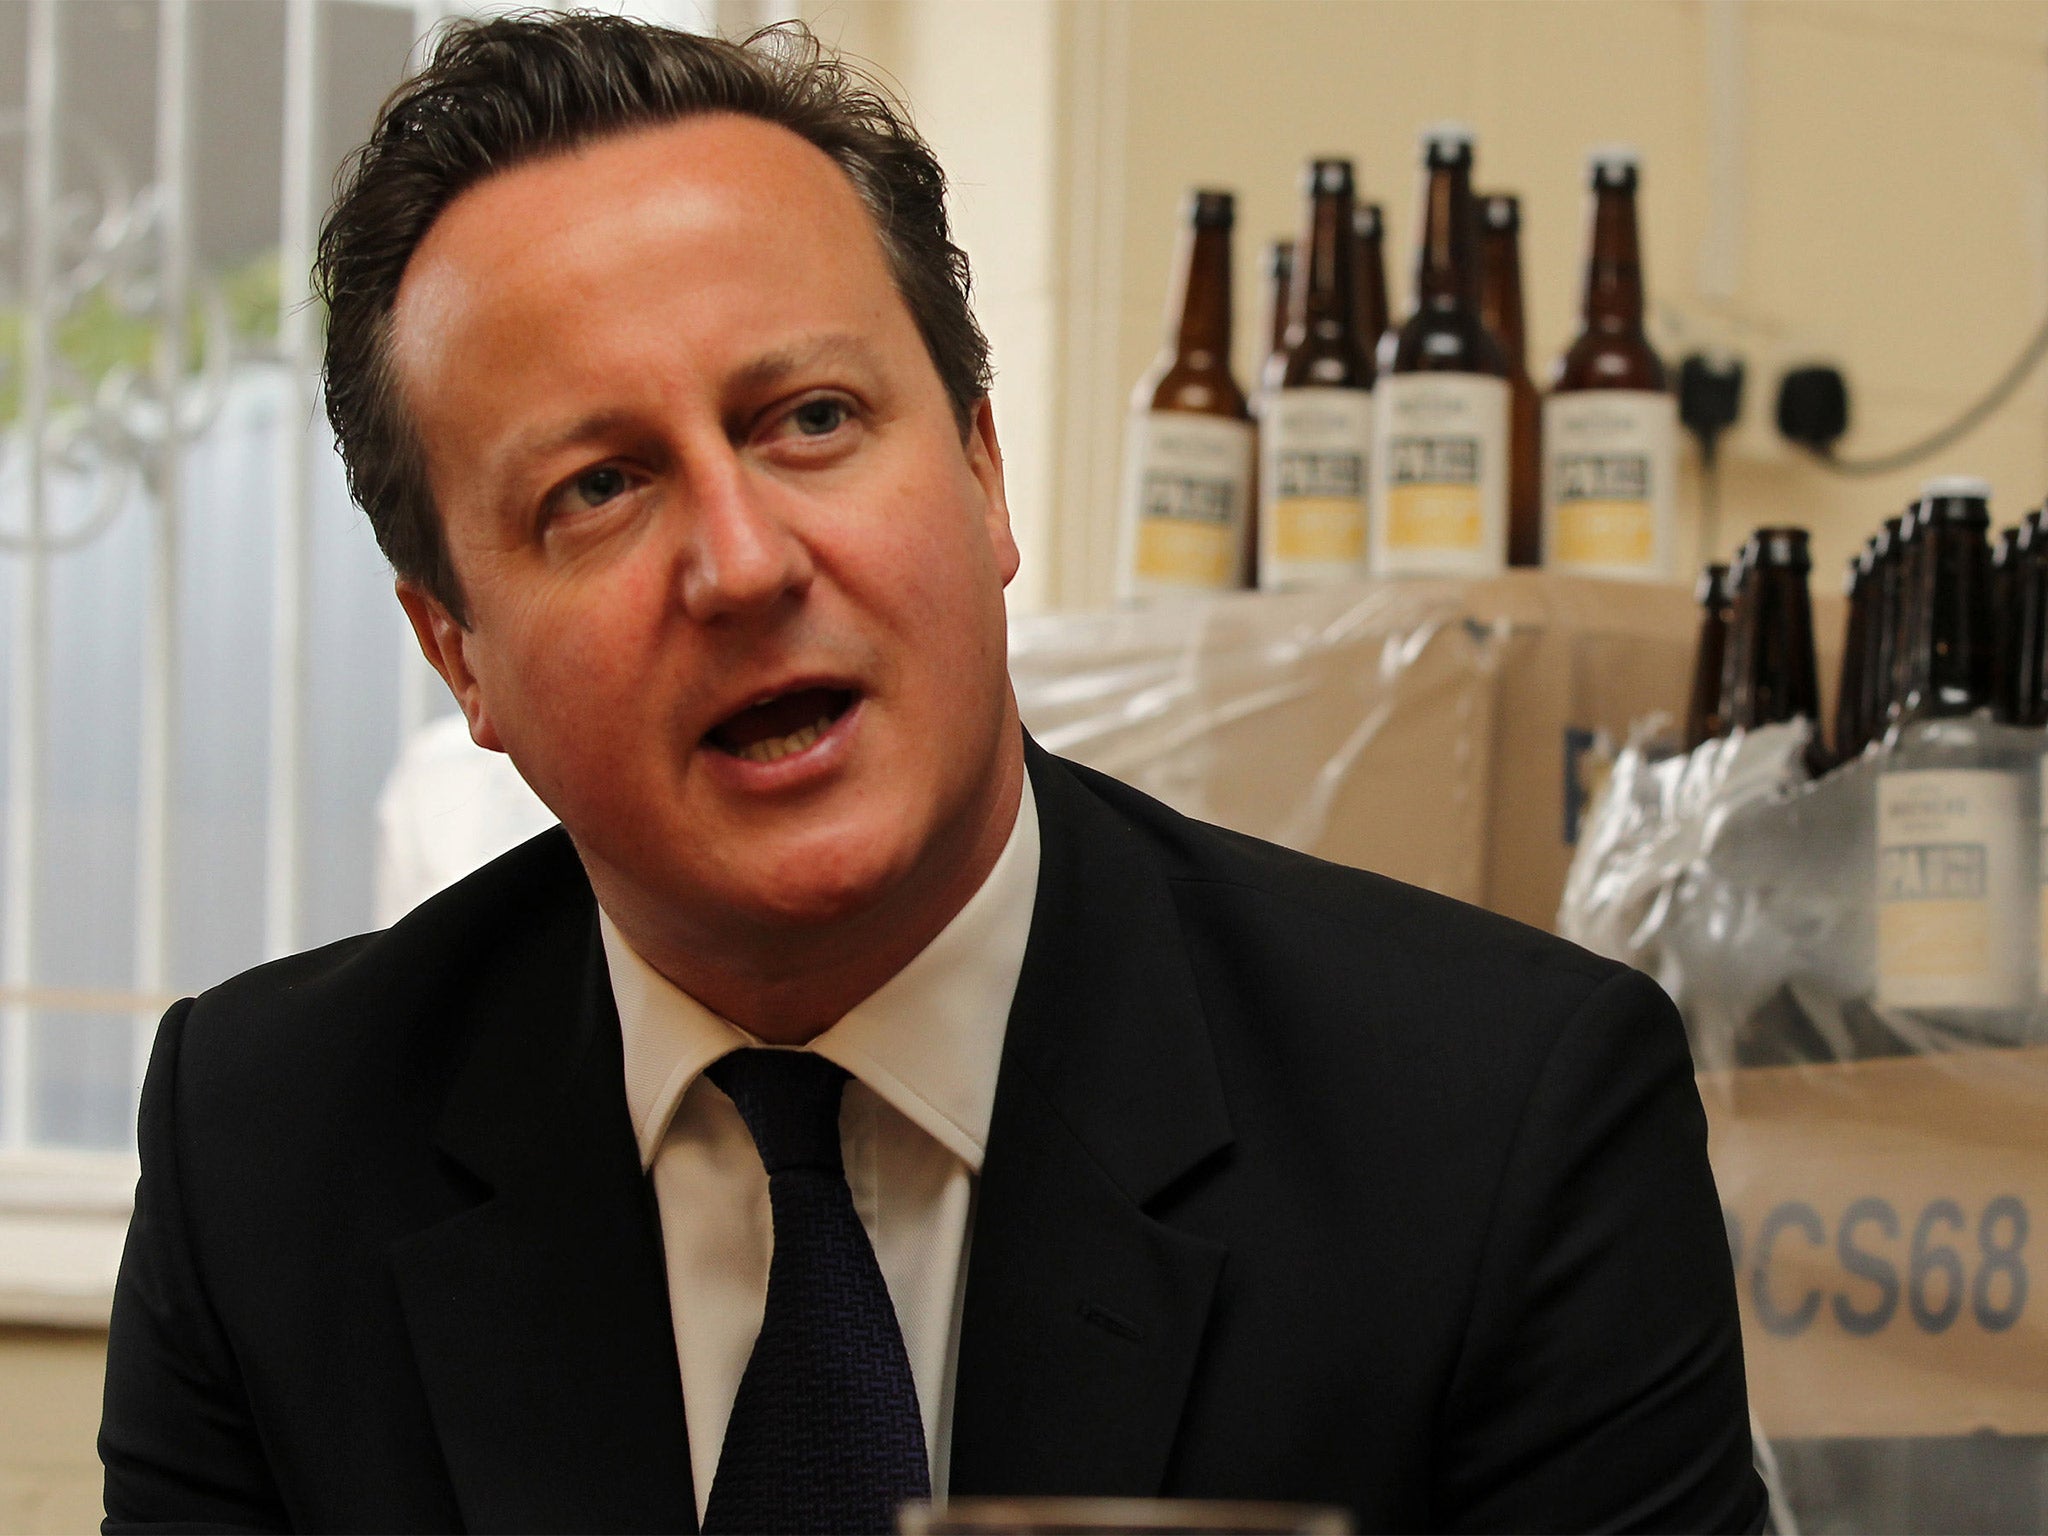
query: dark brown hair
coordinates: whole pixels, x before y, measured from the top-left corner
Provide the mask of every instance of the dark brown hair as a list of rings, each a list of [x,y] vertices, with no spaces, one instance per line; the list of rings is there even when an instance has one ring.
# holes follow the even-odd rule
[[[392,369],[389,321],[406,264],[436,218],[462,192],[501,170],[621,133],[706,113],[739,113],[787,127],[826,153],[845,172],[874,221],[887,262],[965,431],[991,380],[986,341],[971,311],[969,262],[949,236],[943,171],[904,113],[883,90],[831,55],[801,25],[779,25],[738,44],[599,14],[536,13],[446,25],[427,64],[385,103],[368,140],[347,162],[319,243],[314,285],[327,310],[324,398],[352,489],[395,572],[432,592],[459,622],[468,622],[414,434]]]

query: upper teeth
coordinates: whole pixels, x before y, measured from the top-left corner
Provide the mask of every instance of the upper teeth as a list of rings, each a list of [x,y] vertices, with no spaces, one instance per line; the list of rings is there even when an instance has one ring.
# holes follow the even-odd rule
[[[748,760],[760,763],[771,762],[807,748],[816,742],[829,726],[829,718],[822,718],[785,736],[758,741],[741,750],[739,755]]]

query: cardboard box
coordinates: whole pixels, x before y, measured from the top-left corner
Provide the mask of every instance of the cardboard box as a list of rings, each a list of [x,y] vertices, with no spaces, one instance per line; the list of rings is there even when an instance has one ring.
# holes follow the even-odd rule
[[[1990,1430],[2009,1435],[2048,1435],[2048,1294],[2040,1283],[2040,1228],[2048,1209],[2048,1048],[1964,1051],[1870,1061],[1701,1074],[1700,1087],[1710,1120],[1710,1147],[1734,1251],[1750,1395],[1759,1420],[1772,1437],[1955,1436]]]

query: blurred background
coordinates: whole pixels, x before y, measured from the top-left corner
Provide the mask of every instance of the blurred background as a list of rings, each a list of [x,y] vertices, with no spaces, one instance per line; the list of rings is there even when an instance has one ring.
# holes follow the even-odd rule
[[[365,522],[349,503],[316,394],[319,318],[305,298],[309,251],[337,169],[439,19],[471,6],[343,0],[0,0],[0,1080],[0,1321],[31,1326],[0,1334],[0,1529],[77,1529],[97,1518],[95,1350],[132,1181],[133,1094],[164,1003],[264,959],[363,930],[374,918],[377,796],[408,737],[450,706],[412,646]],[[899,91],[946,166],[998,375],[995,399],[1024,564],[1012,597],[1019,616],[1108,608],[1116,591],[1118,475],[1131,390],[1158,353],[1190,187],[1236,193],[1234,375],[1249,388],[1265,359],[1263,243],[1298,233],[1308,156],[1353,159],[1361,198],[1382,204],[1393,314],[1405,315],[1420,220],[1417,130],[1449,117],[1474,129],[1477,186],[1519,195],[1529,368],[1540,384],[1577,329],[1586,239],[1585,152],[1598,142],[1636,145],[1649,336],[1670,363],[1691,352],[1744,365],[1743,408],[1720,446],[1718,524],[1703,532],[1698,450],[1679,452],[1677,568],[1685,577],[1761,523],[1807,526],[1822,585],[1930,472],[1988,477],[2005,522],[2048,492],[2048,375],[2037,374],[1934,461],[1854,479],[1784,440],[1772,419],[1779,376],[1813,362],[1840,369],[1853,401],[1841,456],[1876,456],[1940,428],[1985,394],[2048,314],[2048,0],[1016,0],[640,0],[628,12],[728,35],[797,16]]]

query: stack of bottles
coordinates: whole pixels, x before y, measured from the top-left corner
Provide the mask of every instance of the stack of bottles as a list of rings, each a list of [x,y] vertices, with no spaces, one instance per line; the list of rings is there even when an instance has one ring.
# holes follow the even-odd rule
[[[1799,719],[1812,729],[1805,767],[1816,778],[1836,765],[1868,762],[1874,770],[1876,1002],[1935,1017],[1964,1035],[2002,1044],[2030,1039],[2048,951],[2048,905],[2040,900],[2048,826],[2043,820],[2044,727],[2048,727],[2048,531],[2041,508],[1991,539],[1991,488],[1979,478],[1945,477],[1930,481],[1900,517],[1888,519],[1849,563],[1847,616],[1830,747],[1824,743],[1812,631],[1806,531],[1794,528],[1760,528],[1728,567],[1710,566],[1700,579],[1702,615],[1687,726],[1689,748],[1729,733]]]
[[[1359,200],[1351,160],[1316,158],[1306,166],[1301,234],[1269,249],[1269,348],[1256,395],[1248,398],[1230,371],[1232,193],[1204,189],[1190,195],[1164,350],[1133,394],[1122,499],[1119,592],[1126,598],[1241,587],[1280,589],[1327,585],[1369,575],[1487,576],[1516,565],[1627,579],[1668,580],[1673,573],[1676,410],[1664,366],[1646,337],[1636,204],[1640,163],[1631,149],[1598,149],[1589,156],[1590,220],[1581,331],[1557,363],[1547,396],[1529,378],[1523,329],[1519,198],[1473,192],[1474,135],[1459,124],[1440,124],[1422,133],[1422,215],[1411,312],[1397,323],[1389,315],[1380,205]]]

